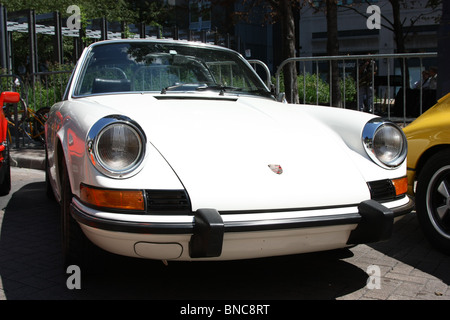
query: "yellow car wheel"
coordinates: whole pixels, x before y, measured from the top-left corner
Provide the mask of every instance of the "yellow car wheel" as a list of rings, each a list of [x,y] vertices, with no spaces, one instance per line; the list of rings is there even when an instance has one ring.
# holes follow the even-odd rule
[[[445,253],[450,254],[450,150],[442,150],[428,159],[421,172],[418,179],[416,197],[416,210],[419,222],[425,235],[432,245]]]

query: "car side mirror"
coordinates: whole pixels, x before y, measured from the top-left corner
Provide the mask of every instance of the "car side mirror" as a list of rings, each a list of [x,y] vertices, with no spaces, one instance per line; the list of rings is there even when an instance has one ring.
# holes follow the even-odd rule
[[[286,94],[284,92],[280,92],[280,94],[279,92],[276,98],[277,98],[277,101],[285,103],[287,103],[286,98]]]
[[[273,84],[270,85],[270,90],[273,96],[275,96],[277,101],[280,102],[286,103],[286,94],[283,92],[281,92],[277,93],[276,86]]]
[[[2,92],[0,98],[0,104],[2,107],[4,103],[18,103],[20,100],[20,94],[17,92],[11,92],[5,91],[7,92]]]

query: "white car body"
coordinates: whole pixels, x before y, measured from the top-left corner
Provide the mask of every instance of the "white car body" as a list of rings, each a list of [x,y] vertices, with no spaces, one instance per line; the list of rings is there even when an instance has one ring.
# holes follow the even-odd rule
[[[388,168],[376,162],[364,146],[363,131],[368,121],[378,121],[375,115],[327,107],[285,104],[269,97],[234,92],[202,91],[191,90],[171,92],[135,92],[76,95],[75,91],[92,48],[134,41],[116,40],[97,43],[85,50],[74,72],[66,93],[66,98],[52,107],[46,126],[47,174],[49,185],[62,206],[70,207],[71,217],[65,217],[67,225],[74,218],[88,239],[101,248],[120,255],[163,260],[218,260],[243,259],[293,254],[341,248],[360,243],[384,240],[389,238],[393,221],[412,210],[413,203],[405,193],[382,199],[372,199],[368,182],[397,179],[406,177],[406,160]],[[121,115],[137,123],[145,138],[143,159],[131,173],[113,176],[107,174],[92,161],[90,133],[99,120],[110,115]],[[120,190],[145,190],[146,209],[152,195],[148,190],[180,190],[187,195],[188,213],[172,214],[161,212],[125,212],[92,206],[83,199],[80,189],[83,184],[92,188]],[[243,59],[230,50],[207,45],[161,40],[138,41],[150,45],[157,43],[190,46],[199,50],[207,49],[222,50]],[[64,202],[63,168],[67,168],[71,196]],[[376,211],[374,221],[366,211]],[[262,81],[260,85],[268,91]]]

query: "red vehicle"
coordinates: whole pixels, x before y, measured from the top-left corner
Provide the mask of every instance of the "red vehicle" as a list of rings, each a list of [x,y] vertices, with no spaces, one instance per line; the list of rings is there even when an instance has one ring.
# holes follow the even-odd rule
[[[9,154],[9,150],[7,134],[8,128],[8,123],[3,111],[3,105],[6,103],[18,103],[20,99],[20,94],[16,92],[2,92],[0,96],[0,106],[2,107],[0,113],[0,142],[1,140],[0,149],[0,196],[6,195],[10,192],[11,186],[10,163]]]

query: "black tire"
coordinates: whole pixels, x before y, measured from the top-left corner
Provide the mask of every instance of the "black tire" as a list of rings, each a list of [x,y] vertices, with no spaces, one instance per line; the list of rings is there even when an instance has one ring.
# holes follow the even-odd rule
[[[416,196],[416,211],[420,225],[426,237],[435,248],[447,254],[450,254],[450,150],[443,150],[430,157],[424,166],[418,178]]]
[[[4,161],[0,169],[0,179],[1,177],[0,186],[0,196],[3,196],[8,195],[11,189],[11,174],[10,161],[9,148],[9,144],[7,140],[4,152]]]
[[[95,265],[95,252],[96,248],[84,234],[76,220],[72,217],[70,208],[73,196],[71,189],[70,182],[66,165],[63,158],[61,172],[62,173],[61,182],[62,189],[60,206],[61,212],[61,228],[62,242],[63,266],[65,271],[69,265],[78,265],[82,270],[82,272],[89,272],[93,265]]]

